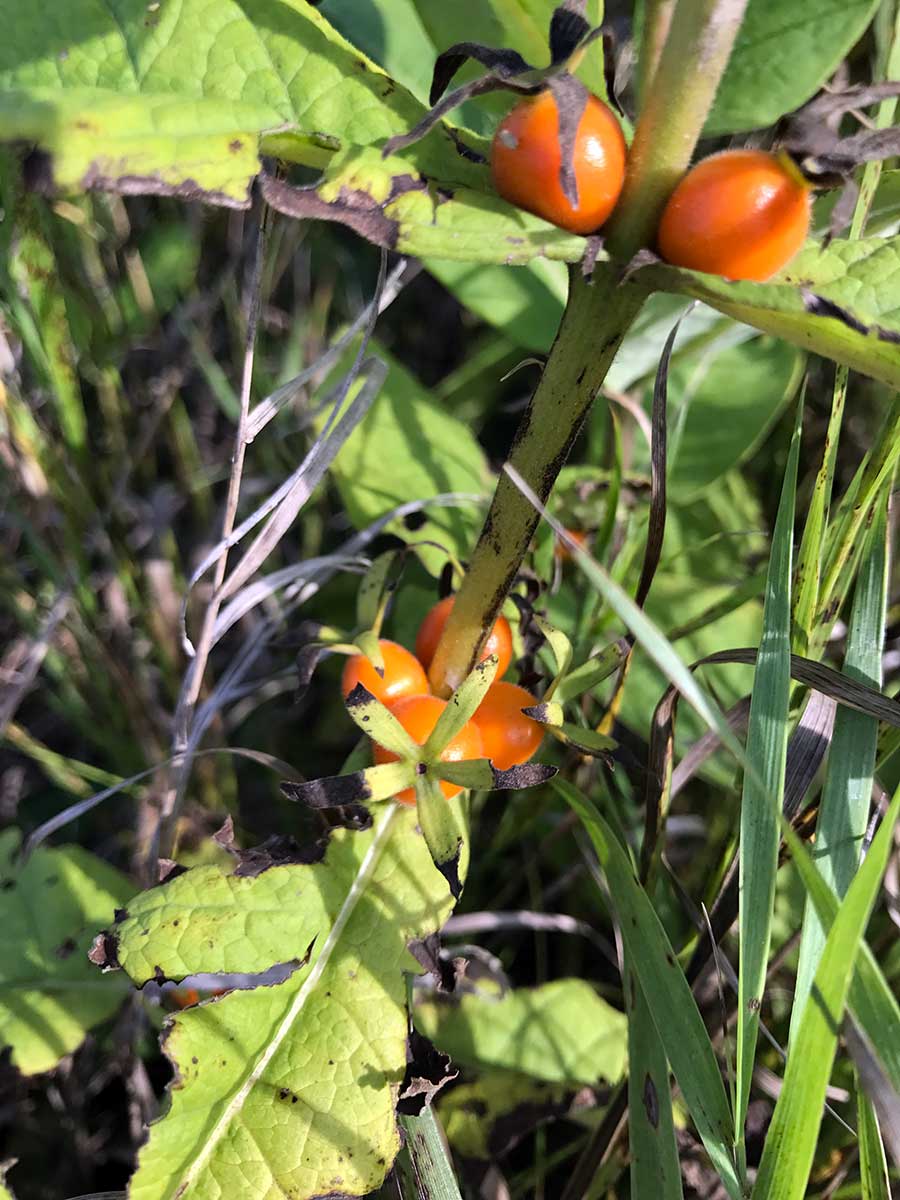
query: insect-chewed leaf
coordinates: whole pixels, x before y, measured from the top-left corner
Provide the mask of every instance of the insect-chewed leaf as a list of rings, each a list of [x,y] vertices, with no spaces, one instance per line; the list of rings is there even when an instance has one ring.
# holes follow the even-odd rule
[[[416,780],[416,794],[419,823],[434,864],[447,881],[452,897],[458,899],[462,889],[459,867],[463,842],[458,819],[454,810],[449,806],[437,781],[427,776],[418,776]]]
[[[90,1028],[111,1016],[122,1002],[122,991],[111,978],[98,979],[86,956],[95,933],[112,919],[115,908],[128,900],[133,890],[123,875],[80,847],[38,848],[24,862],[18,856],[20,837],[18,829],[7,829],[0,837],[0,980],[0,1049],[10,1047],[13,1063],[25,1076],[49,1070],[81,1044]]]
[[[405,972],[419,970],[406,946],[440,928],[452,907],[444,880],[435,872],[413,810],[391,805],[368,832],[334,830],[321,863],[275,865],[253,878],[239,877],[218,865],[198,867],[136,897],[116,932],[122,964],[137,984],[159,974],[178,977],[199,972],[258,972],[284,960],[301,960],[312,942],[310,959],[281,984],[230,993],[213,1002],[178,1014],[170,1025],[164,1048],[177,1070],[168,1111],[151,1129],[130,1188],[134,1200],[162,1200],[175,1194],[237,1196],[272,1193],[303,1200],[328,1194],[362,1195],[379,1188],[400,1146],[395,1107],[406,1064],[407,1025]]]
[[[440,763],[433,768],[439,777],[467,788],[483,790],[506,790],[521,789],[542,784],[557,774],[557,768],[546,764],[534,763],[521,764],[505,770],[494,768],[487,758],[462,762]]]
[[[410,763],[396,762],[368,767],[360,771],[298,783],[285,780],[281,785],[282,792],[288,798],[317,810],[370,803],[388,799],[413,783],[414,769]]]
[[[430,761],[436,758],[451,740],[458,735],[477,710],[497,674],[498,660],[497,655],[491,655],[476,666],[449,699],[422,751],[423,757]]]
[[[379,675],[383,678],[384,672],[384,660],[378,637],[372,630],[368,629],[356,636],[355,644],[365,656]]]
[[[364,733],[386,749],[409,761],[415,761],[422,756],[422,751],[393,714],[361,684],[357,684],[347,696],[345,701],[348,713],[356,724]]]
[[[391,549],[376,557],[366,572],[358,588],[356,616],[358,626],[363,629],[375,629],[383,610],[385,599],[395,581],[392,577],[400,554],[399,550]]]

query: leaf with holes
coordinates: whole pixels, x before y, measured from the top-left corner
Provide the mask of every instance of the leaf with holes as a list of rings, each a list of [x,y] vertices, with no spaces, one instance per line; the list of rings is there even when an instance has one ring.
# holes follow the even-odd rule
[[[0,1047],[11,1047],[13,1064],[26,1076],[49,1070],[80,1045],[89,1029],[112,1016],[123,1000],[123,986],[112,978],[99,976],[86,957],[95,933],[112,920],[115,909],[127,902],[133,891],[125,876],[77,846],[38,849],[23,864],[16,859],[21,835],[14,828],[0,835],[0,926],[4,930],[0,948]]]
[[[406,1064],[407,1019],[405,973],[419,970],[406,945],[439,929],[452,907],[446,882],[435,870],[412,810],[390,805],[366,832],[334,831],[318,862],[312,853],[238,852],[234,867],[200,866],[137,897],[107,940],[134,981],[212,971],[264,972],[279,961],[294,964],[294,972],[282,983],[233,992],[176,1015],[163,1044],[176,1069],[169,1110],[151,1129],[130,1188],[132,1200],[219,1195],[290,1195],[296,1200],[333,1193],[362,1196],[380,1186],[400,1147],[395,1107]]]

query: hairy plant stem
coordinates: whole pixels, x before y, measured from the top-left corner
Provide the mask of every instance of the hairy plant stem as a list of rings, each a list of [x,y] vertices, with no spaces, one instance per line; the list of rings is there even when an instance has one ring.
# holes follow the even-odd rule
[[[586,285],[576,268],[572,270],[569,301],[541,380],[517,432],[509,457],[512,465],[543,502],[547,499],[618,349],[648,293],[637,277],[624,276],[623,268],[640,248],[651,243],[662,208],[676,181],[689,164],[742,19],[747,0],[680,0],[635,132],[624,189],[615,214],[604,235],[612,261],[597,265],[592,283]],[[469,672],[511,586],[528,547],[539,517],[509,479],[501,474],[484,526],[430,669],[432,687],[446,697]]]

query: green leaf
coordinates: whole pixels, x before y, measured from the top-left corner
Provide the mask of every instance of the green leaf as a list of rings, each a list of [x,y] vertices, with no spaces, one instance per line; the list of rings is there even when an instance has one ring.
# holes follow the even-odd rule
[[[417,171],[406,156],[384,157],[374,148],[354,148],[333,156],[315,187],[297,188],[268,176],[263,180],[262,195],[278,211],[299,219],[324,219],[346,224],[377,245],[425,259],[435,258],[490,264],[524,264],[539,256],[566,261],[578,261],[583,257],[586,241],[508,204],[493,191],[486,167],[469,167],[465,184],[459,184],[453,175],[436,177]]]
[[[568,272],[565,263],[537,257],[525,266],[490,265],[431,258],[424,265],[465,307],[489,324],[500,329],[517,345],[527,350],[542,353],[549,351],[563,312],[568,292]]]
[[[389,799],[414,783],[414,768],[410,762],[389,762],[334,776],[318,778],[304,783],[283,782],[280,789],[288,798],[314,809],[324,809],[355,804],[369,804]],[[363,740],[364,747],[368,758],[368,744]]]
[[[876,1114],[871,1102],[862,1090],[857,1090],[857,1132],[859,1143],[861,1189],[861,1200],[891,1200],[890,1184],[884,1147]]]
[[[570,1109],[577,1085],[552,1084],[513,1072],[487,1069],[480,1071],[476,1080],[458,1085],[438,1098],[438,1110],[449,1142],[456,1153],[467,1159],[488,1160],[502,1155],[508,1144],[515,1141],[519,1132],[527,1132],[534,1125],[558,1115],[563,1115]],[[505,1136],[503,1130],[511,1131]]]
[[[537,987],[514,989],[501,998],[476,992],[465,992],[457,996],[426,1001],[414,1007],[414,1022],[420,1031],[462,1066],[501,1068],[553,1083],[596,1085],[600,1079],[613,1083],[622,1078],[625,1062],[626,1020],[623,1014],[601,999],[587,982],[570,977]]]
[[[353,721],[362,732],[389,751],[398,755],[405,760],[414,761],[421,757],[421,748],[408,733],[394,714],[359,683],[345,698],[346,708]]]
[[[879,721],[870,716],[842,705],[836,713],[827,771],[816,828],[816,862],[829,887],[839,898],[844,896],[856,871],[869,816]],[[886,613],[887,570],[886,553],[886,496],[878,509],[856,586],[847,639],[843,673],[874,687],[881,687],[881,659]],[[812,901],[807,898],[791,1021],[791,1033],[796,1033],[825,941],[825,931]]]
[[[664,1050],[694,1122],[713,1163],[730,1195],[736,1200],[743,1195],[734,1160],[733,1121],[716,1056],[693,995],[649,896],[639,884],[630,858],[592,802],[568,782],[557,778],[552,785],[581,819],[591,839],[608,884],[609,894],[616,911],[628,961],[641,987]]]
[[[50,1070],[82,1043],[89,1029],[112,1016],[123,1001],[123,986],[110,976],[100,977],[86,956],[96,934],[112,921],[115,909],[127,902],[133,891],[125,876],[76,845],[57,849],[39,847],[23,864],[17,857],[21,834],[14,828],[0,834],[0,990],[0,1046],[11,1047],[13,1064],[26,1076]]]
[[[412,810],[391,805],[366,833],[333,830],[322,861],[265,866],[249,852],[230,873],[217,866],[198,867],[137,897],[117,930],[120,962],[138,984],[158,973],[179,978],[188,973],[228,970],[255,973],[287,960],[302,963],[284,983],[231,993],[174,1017],[164,1046],[177,1071],[169,1110],[152,1126],[129,1191],[133,1200],[162,1200],[175,1194],[241,1196],[250,1191],[294,1196],[298,1200],[335,1192],[360,1196],[380,1186],[400,1146],[394,1106],[406,1063],[406,972],[419,969],[406,947],[409,939],[425,937],[442,925],[452,907],[445,882],[436,874]]]
[[[679,430],[672,438],[668,484],[674,503],[687,503],[732,468],[752,456],[796,390],[802,375],[804,356],[785,342],[771,337],[757,337],[716,353],[714,347],[679,357],[668,375],[669,401],[675,414],[671,423]]]
[[[850,885],[827,936],[810,997],[805,1006],[798,1032],[788,1060],[783,1084],[767,1135],[759,1171],[752,1193],[753,1200],[801,1200],[806,1190],[816,1147],[826,1093],[854,968],[892,847],[894,829],[900,810],[900,793],[898,789],[864,861]],[[816,870],[797,838],[789,838],[797,860],[806,860],[801,872],[804,878]]]
[[[464,841],[455,811],[449,806],[438,780],[429,776],[415,776],[416,808],[420,827],[435,867],[445,877],[454,899],[459,899],[462,887],[459,871],[459,863]]]
[[[427,391],[408,371],[388,358],[389,374],[365,420],[354,430],[332,464],[331,472],[352,523],[362,529],[399,504],[448,492],[482,495],[486,490],[489,479],[485,457],[472,432],[460,421],[430,400]],[[436,575],[443,567],[447,556],[436,547],[422,544],[432,541],[445,545],[452,554],[468,554],[477,532],[480,516],[477,504],[460,502],[459,506],[427,509],[428,519],[412,538],[400,520],[387,527],[416,544],[426,565]]]
[[[739,854],[740,886],[740,943],[736,1073],[736,1138],[741,1139],[749,1096],[770,942],[780,839],[779,816],[782,807],[787,746],[791,670],[790,617],[793,533],[798,464],[803,407],[799,404],[774,531],[766,583],[762,633],[753,684],[746,747],[748,767],[742,791]]]
[[[803,104],[825,83],[865,31],[878,5],[878,0],[790,0],[750,0],[703,135],[714,136],[772,126],[779,118]]]
[[[360,582],[357,593],[356,621],[359,628],[365,630],[373,629],[380,623],[398,559],[398,550],[388,550],[374,559]]]
[[[423,1194],[434,1200],[462,1200],[447,1148],[433,1108],[429,1103],[416,1115],[404,1115],[399,1118],[404,1132],[406,1155],[401,1156],[398,1182],[403,1200],[418,1200]],[[412,1170],[403,1179],[407,1156]]]
[[[664,265],[648,267],[639,275],[660,289],[697,298],[732,317],[885,382],[894,389],[900,386],[900,309],[894,289],[883,285],[897,270],[900,259],[900,237],[833,241],[827,249],[810,242],[775,281],[764,283],[731,282],[720,277]]]
[[[628,1006],[629,1120],[629,1148],[631,1160],[631,1196],[636,1197],[653,1197],[659,1200],[681,1200],[683,1194],[678,1149],[676,1141],[669,1081],[668,1061],[640,985],[629,971],[626,981],[626,996],[630,997]]]
[[[628,651],[623,639],[606,646],[602,651],[571,671],[559,684],[555,693],[556,701],[563,704],[589,691],[608,678],[616,671],[627,656]]]
[[[248,185],[258,169],[259,135],[265,131],[288,130],[278,138],[277,149],[311,165],[324,165],[335,147],[369,147],[410,128],[423,115],[423,105],[338,34],[313,5],[297,0],[224,0],[212,12],[204,0],[189,0],[151,10],[144,0],[119,0],[114,8],[86,0],[73,0],[58,8],[36,7],[25,21],[15,0],[0,0],[0,15],[9,33],[0,51],[0,137],[35,142],[49,155],[49,173],[64,187],[115,186],[131,191],[172,191],[221,203],[248,204]],[[439,130],[409,151],[409,161],[445,179],[466,180],[473,172],[445,130]]]

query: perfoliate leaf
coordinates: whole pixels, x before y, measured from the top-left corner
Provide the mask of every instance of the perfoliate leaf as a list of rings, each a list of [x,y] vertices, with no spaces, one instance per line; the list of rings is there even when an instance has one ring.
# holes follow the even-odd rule
[[[446,879],[454,899],[458,899],[462,889],[459,868],[461,852],[464,844],[456,811],[449,806],[437,780],[427,775],[418,775],[415,781],[417,808],[419,823],[434,865]]]
[[[585,662],[568,673],[555,689],[555,700],[563,704],[590,690],[611,676],[628,656],[629,647],[625,639],[619,639]]]
[[[368,767],[355,772],[317,779],[302,783],[283,782],[280,789],[289,798],[314,809],[325,809],[357,804],[366,804],[388,799],[413,784],[415,770],[411,764],[403,762],[393,762]]]
[[[435,872],[413,810],[391,805],[368,832],[333,831],[322,861],[274,864],[255,876],[243,875],[240,851],[236,868],[199,867],[137,897],[114,934],[121,963],[135,981],[227,970],[255,973],[282,961],[300,964],[284,983],[229,994],[175,1016],[164,1045],[177,1070],[168,1111],[151,1129],[130,1188],[133,1200],[168,1200],[173,1196],[289,1195],[299,1200],[330,1194],[364,1195],[380,1186],[400,1146],[394,1106],[406,1065],[406,971],[419,971],[406,945],[439,929],[452,907],[445,881]]]
[[[457,762],[439,763],[433,769],[440,778],[467,788],[482,790],[503,790],[520,789],[538,785],[545,782],[557,774],[557,767],[538,763],[525,763],[503,770],[493,767],[487,758]]]
[[[424,758],[430,760],[436,758],[452,739],[458,735],[476,712],[497,674],[498,657],[492,654],[477,664],[456,691],[452,694],[421,751]]]
[[[123,987],[114,978],[99,975],[86,956],[95,934],[113,919],[114,910],[127,902],[133,891],[126,877],[76,845],[57,849],[40,847],[23,863],[16,858],[21,836],[15,828],[0,834],[0,1011],[0,1047],[11,1047],[13,1064],[26,1076],[49,1070],[80,1045],[89,1029],[110,1017],[123,1001]]]
[[[356,637],[355,644],[368,660],[376,671],[383,677],[384,669],[384,661],[379,639],[376,634],[367,628]]]
[[[546,693],[547,698],[553,695],[561,679],[566,675],[572,660],[572,645],[569,639],[564,633],[538,614],[533,612],[532,619],[543,635],[553,654],[556,665],[556,674]]]
[[[592,756],[604,756],[612,752],[618,744],[615,740],[594,730],[576,725],[572,723],[564,722],[558,726],[548,726],[552,735],[565,744],[585,754]]]

